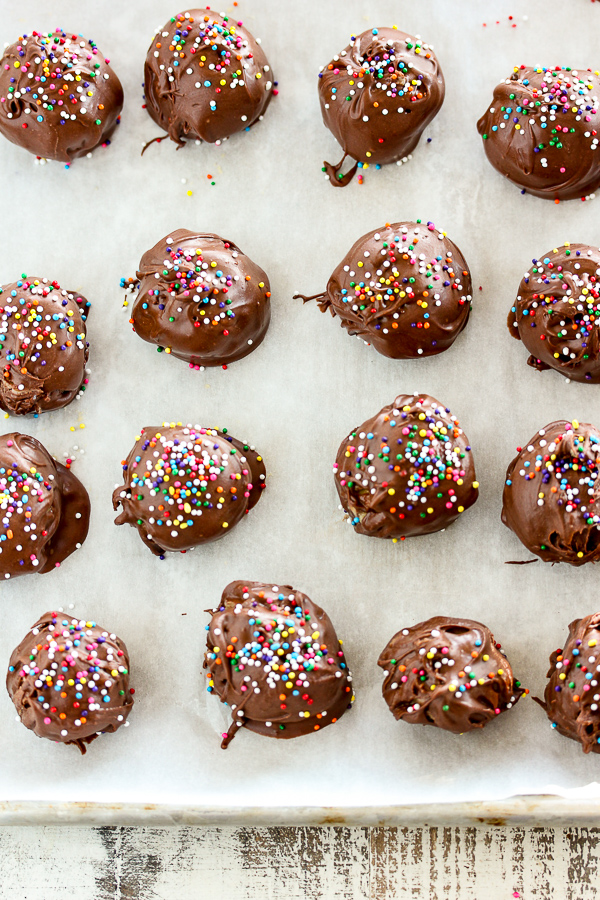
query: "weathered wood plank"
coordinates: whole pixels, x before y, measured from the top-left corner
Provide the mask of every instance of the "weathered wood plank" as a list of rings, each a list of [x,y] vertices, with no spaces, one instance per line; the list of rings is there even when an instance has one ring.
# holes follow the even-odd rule
[[[592,900],[598,896],[597,871],[600,852],[600,828],[489,828],[459,827],[363,828],[359,827],[207,828],[195,826],[172,828],[116,827],[85,828],[57,827],[6,827],[0,831],[0,898],[35,900],[181,900],[219,897],[227,900],[366,900],[513,900],[515,893],[523,900]]]

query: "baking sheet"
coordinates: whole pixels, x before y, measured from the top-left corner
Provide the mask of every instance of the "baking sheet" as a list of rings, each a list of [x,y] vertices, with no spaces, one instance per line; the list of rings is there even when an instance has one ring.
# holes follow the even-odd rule
[[[58,572],[1,584],[0,660],[5,660],[42,611],[57,606],[117,631],[129,646],[136,705],[126,728],[95,741],[84,758],[74,749],[39,740],[16,721],[9,697],[0,691],[0,797],[5,801],[167,804],[172,808],[392,807],[500,799],[517,794],[582,789],[585,797],[598,796],[599,756],[584,757],[578,745],[552,733],[546,717],[528,697],[484,731],[461,736],[395,723],[380,695],[379,652],[397,629],[436,614],[474,617],[485,622],[505,647],[517,676],[536,694],[543,692],[549,652],[563,642],[570,619],[599,610],[596,568],[504,565],[529,555],[500,521],[503,475],[516,447],[549,421],[562,416],[600,424],[599,389],[526,367],[527,351],[509,336],[504,322],[520,279],[533,257],[566,240],[600,244],[600,201],[555,204],[522,195],[487,164],[475,126],[497,81],[521,63],[599,67],[600,8],[586,0],[535,0],[327,0],[248,0],[224,6],[260,37],[281,88],[260,125],[218,147],[156,143],[140,158],[142,145],[160,133],[142,108],[142,64],[153,33],[177,10],[171,0],[81,2],[26,0],[3,10],[0,39],[11,43],[23,31],[61,26],[91,36],[110,59],[126,90],[126,106],[111,146],[65,169],[60,163],[41,164],[4,140],[0,142],[3,253],[0,280],[9,283],[23,272],[55,278],[92,300],[90,384],[81,401],[37,420],[7,419],[4,430],[25,430],[41,440],[58,459],[75,454],[74,472],[85,482],[93,501],[89,540]],[[334,727],[295,741],[272,741],[243,730],[225,753],[219,746],[228,710],[205,693],[202,665],[207,608],[216,604],[226,583],[237,578],[294,584],[330,612],[356,680],[357,705]],[[337,447],[351,429],[401,392],[427,391],[451,407],[471,440],[481,488],[478,504],[446,532],[395,544],[359,537],[342,520],[331,471]],[[317,292],[357,236],[384,223],[417,218],[432,220],[460,246],[472,270],[475,292],[472,319],[451,350],[434,359],[401,362],[386,359],[342,331],[336,322],[290,298],[295,291]],[[273,298],[273,323],[262,347],[229,369],[194,372],[133,336],[121,307],[120,277],[132,275],[144,250],[178,226],[215,232],[232,239],[270,274]],[[269,484],[259,505],[226,539],[182,556],[154,559],[132,529],[114,527],[111,494],[138,429],[167,419],[223,427],[261,449],[268,469]],[[394,24],[434,44],[447,81],[446,101],[408,166],[366,170],[364,182],[335,191],[320,172],[323,158],[336,163],[340,149],[320,121],[316,87],[317,70],[345,45],[350,34],[381,24]]]

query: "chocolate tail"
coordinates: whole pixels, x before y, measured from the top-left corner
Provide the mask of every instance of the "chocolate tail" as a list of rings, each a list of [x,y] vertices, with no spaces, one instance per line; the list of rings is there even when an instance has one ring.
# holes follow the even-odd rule
[[[322,292],[314,295],[307,296],[300,293],[295,293],[291,299],[302,299],[304,303],[314,300],[320,301],[324,300],[327,295],[327,290]]]
[[[156,142],[161,143],[165,138],[166,140],[166,136],[160,136],[151,140],[145,144],[141,152],[141,156],[143,156],[149,146]]]
[[[230,726],[227,732],[223,737],[221,744],[221,749],[226,750],[229,744],[234,737],[239,727],[235,721],[233,721]]]
[[[533,696],[532,695],[532,699],[543,709],[547,712],[547,705],[544,701],[537,697]]]
[[[345,174],[343,176],[339,174],[346,158],[348,154],[344,153],[342,159],[337,165],[333,165],[324,160],[324,167],[330,181],[333,186],[343,187],[350,183],[354,177],[358,168],[358,162]]]
[[[505,564],[510,565],[525,565],[538,562],[539,561],[536,557],[535,559],[532,559],[524,561],[505,561]]]

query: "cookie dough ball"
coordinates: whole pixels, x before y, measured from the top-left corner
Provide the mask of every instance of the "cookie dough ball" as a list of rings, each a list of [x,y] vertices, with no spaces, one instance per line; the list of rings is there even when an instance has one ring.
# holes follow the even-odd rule
[[[478,487],[470,444],[457,419],[447,408],[425,393],[399,396],[373,417],[354,429],[340,446],[334,466],[336,488],[349,522],[358,534],[395,540],[441,531],[478,500]]]
[[[598,329],[598,319],[600,312],[600,249],[582,244],[565,243],[562,247],[553,249],[538,259],[534,259],[532,267],[525,274],[520,284],[517,298],[508,316],[508,327],[512,336],[521,340],[530,353],[528,365],[539,370],[554,369],[574,381],[595,384],[600,383],[600,341]]]
[[[143,255],[137,275],[138,293],[134,303],[130,320],[134,330],[142,339],[187,362],[191,368],[227,365],[248,355],[262,343],[270,322],[270,287],[267,275],[232,242],[213,234],[199,234],[183,228],[169,234]]]
[[[355,175],[358,165],[384,164],[403,161],[416,147],[423,131],[439,112],[445,96],[445,84],[441,69],[432,48],[418,39],[395,28],[379,27],[351,37],[351,43],[320,71],[318,87],[323,121],[345,152],[339,165],[323,164],[333,186],[346,186]],[[357,161],[354,167],[343,176],[340,171],[346,155]]]
[[[136,528],[144,544],[156,555],[162,557],[165,552],[186,551],[198,545],[223,538],[258,501],[265,486],[265,467],[261,456],[250,446],[230,436],[227,432],[200,426],[164,423],[162,427],[147,427],[142,430],[123,466],[125,483],[114,490],[113,509],[123,508],[114,524],[129,524]]]
[[[261,118],[273,96],[274,86],[271,68],[259,42],[239,21],[207,9],[193,9],[172,17],[156,35],[147,53],[144,74],[146,107],[153,120],[181,147],[188,139],[197,139],[211,143],[219,142],[238,132],[246,130]]]
[[[32,573],[46,573],[57,567],[86,541],[89,526],[90,502],[86,489],[70,470],[54,460],[40,442],[28,435],[12,433],[0,436],[0,580]]]
[[[584,753],[600,753],[600,725],[598,677],[600,670],[600,659],[598,649],[600,645],[600,612],[573,621],[569,627],[569,632],[564,648],[555,650],[550,657],[550,668],[547,675],[548,681],[545,691],[545,702],[534,698],[545,709],[554,729],[564,736],[580,742]]]
[[[411,724],[431,725],[456,733],[463,733],[482,728],[499,715],[514,706],[526,691],[514,677],[510,664],[488,628],[477,621],[438,616],[396,633],[382,652],[377,664],[384,670],[383,696],[395,718]]]
[[[305,300],[316,299],[322,312],[329,311],[352,336],[356,336],[385,356],[396,359],[409,359],[436,355],[449,348],[466,325],[471,308],[472,288],[470,271],[458,247],[430,221],[426,225],[419,221],[390,224],[360,237],[332,274],[324,293],[311,297],[298,296]]]
[[[549,424],[534,435],[525,447],[517,448],[518,454],[508,466],[503,495],[502,522],[513,531],[528,550],[547,562],[563,562],[578,566],[600,559],[600,508],[598,504],[598,472],[600,448],[600,432],[591,424],[560,420]]]
[[[288,585],[283,586],[247,581],[234,581],[224,589],[219,607],[214,610],[208,632],[204,667],[207,671],[208,691],[215,694],[231,708],[232,723],[221,744],[224,750],[241,726],[264,736],[289,739],[316,732],[337,721],[353,703],[352,680],[340,641],[328,615],[306,595]]]
[[[9,140],[37,156],[70,164],[75,158],[85,155],[109,139],[118,123],[123,104],[123,91],[120,81],[94,42],[72,33],[58,29],[48,33],[33,32],[22,36],[5,50],[0,63],[0,132]]]
[[[129,656],[124,642],[92,621],[80,620],[59,612],[48,612],[39,619],[11,655],[6,682],[8,692],[23,724],[39,737],[66,744],[76,744],[84,754],[88,746],[100,733],[113,733],[126,722],[133,705],[133,690],[129,688]]]
[[[600,187],[600,151],[598,147],[598,125],[600,121],[600,73],[585,69],[530,67],[522,65],[495,88],[492,103],[477,124],[488,160],[497,170],[525,192],[551,200],[584,199]]]
[[[66,406],[85,390],[86,379],[85,370],[89,354],[86,326],[91,304],[83,296],[63,288],[54,280],[23,276],[19,281],[0,287],[0,408],[13,415],[37,414]]]

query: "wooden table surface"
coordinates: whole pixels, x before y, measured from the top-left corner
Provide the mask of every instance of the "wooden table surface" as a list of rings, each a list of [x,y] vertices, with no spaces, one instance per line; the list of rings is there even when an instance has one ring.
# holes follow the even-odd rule
[[[0,897],[14,900],[156,900],[289,900],[465,900],[587,900],[598,896],[597,866],[600,849],[600,828],[534,828],[415,827],[407,828],[326,827],[229,828],[183,827],[161,828],[128,827],[17,826],[0,828]]]

